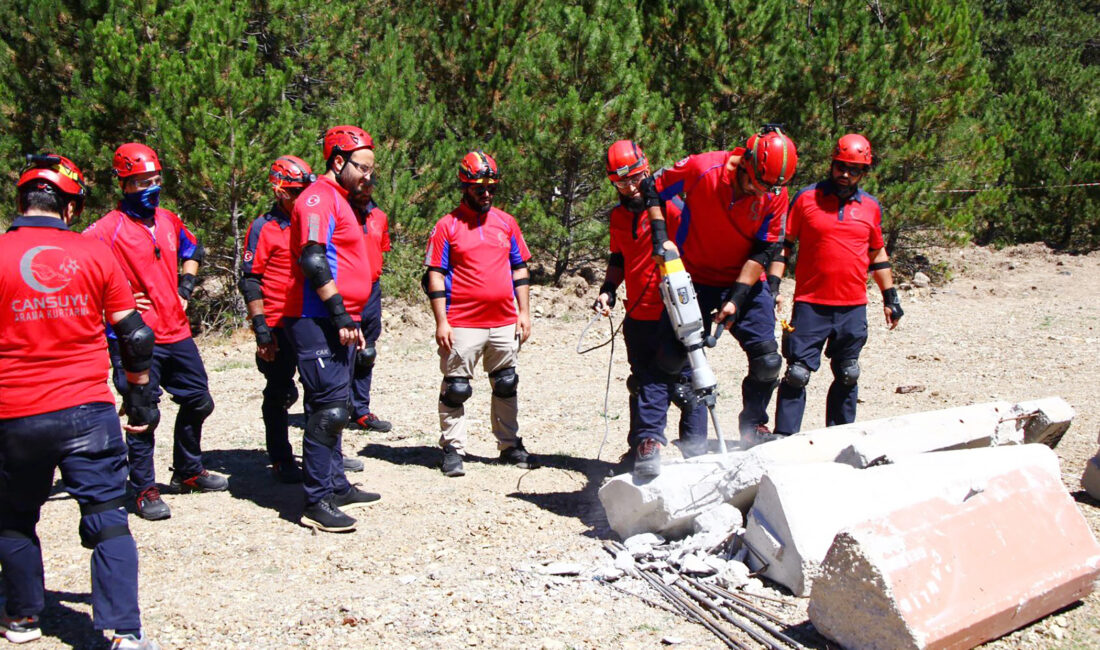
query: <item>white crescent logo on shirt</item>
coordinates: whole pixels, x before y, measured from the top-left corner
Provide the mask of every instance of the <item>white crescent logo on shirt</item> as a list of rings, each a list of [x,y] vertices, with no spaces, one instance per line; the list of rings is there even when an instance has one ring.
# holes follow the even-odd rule
[[[249,262],[253,260],[254,256],[252,251],[248,250],[246,250],[243,255],[243,259],[245,262]]]
[[[317,194],[313,194],[308,197],[306,201],[306,205],[310,207],[316,206],[320,203],[320,199]]]
[[[675,167],[681,167],[687,164],[689,160],[688,156],[687,158],[682,159],[675,164]]]
[[[78,263],[72,258],[64,254],[61,248],[54,246],[37,246],[26,251],[20,261],[20,272],[23,280],[30,288],[41,293],[54,293],[66,287],[72,280],[74,275],[80,268]],[[36,259],[42,252],[54,250],[62,251],[61,255],[48,255],[46,260],[36,263]]]

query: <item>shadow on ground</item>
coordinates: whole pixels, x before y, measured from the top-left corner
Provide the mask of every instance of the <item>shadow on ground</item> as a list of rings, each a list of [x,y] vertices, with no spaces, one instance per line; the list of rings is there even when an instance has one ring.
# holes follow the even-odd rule
[[[541,465],[540,469],[530,471],[552,471],[556,469],[580,474],[585,477],[585,483],[575,491],[542,493],[522,491],[523,478],[517,481],[517,491],[509,494],[509,497],[526,501],[556,515],[576,518],[590,528],[584,535],[598,539],[618,539],[617,535],[610,528],[602,505],[598,499],[597,493],[604,480],[616,473],[617,464],[605,461],[559,454],[551,455],[538,454]]]
[[[303,502],[301,484],[284,484],[276,481],[270,469],[266,452],[259,450],[237,450],[216,450],[204,452],[204,465],[208,469],[228,476],[229,492],[234,498],[248,500],[261,507],[276,511],[281,519],[294,523],[299,521]]]
[[[91,597],[89,593],[73,593],[46,590],[45,595],[45,608],[41,617],[43,640],[53,638],[75,649],[108,648],[107,640],[102,633],[94,629],[92,618],[89,614],[70,607],[67,603],[91,604]]]

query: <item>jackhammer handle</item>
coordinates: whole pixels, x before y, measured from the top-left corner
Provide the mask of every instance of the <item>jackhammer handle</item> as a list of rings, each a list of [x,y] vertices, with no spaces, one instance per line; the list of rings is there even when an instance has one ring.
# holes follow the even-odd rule
[[[718,325],[717,331],[712,335],[708,335],[703,343],[709,348],[712,348],[716,346],[718,340],[721,334],[726,328],[726,326],[732,324],[736,319],[736,314],[728,317],[720,323]]]

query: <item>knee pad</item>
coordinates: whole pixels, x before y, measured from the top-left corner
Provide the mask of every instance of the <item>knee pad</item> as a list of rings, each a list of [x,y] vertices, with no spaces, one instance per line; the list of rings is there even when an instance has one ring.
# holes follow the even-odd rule
[[[211,396],[208,393],[200,399],[181,407],[181,411],[186,410],[191,418],[203,421],[212,414],[215,406]]]
[[[516,397],[519,379],[514,367],[509,367],[495,371],[489,375],[492,388],[492,394],[497,397],[506,398]]]
[[[692,412],[698,405],[698,398],[691,384],[677,381],[669,385],[670,399],[678,408],[685,412]]]
[[[12,511],[5,511],[0,519],[0,538],[17,539],[27,539],[34,545],[40,547],[41,543],[36,533],[36,516],[32,513],[19,513]]]
[[[778,344],[774,341],[767,341],[749,346],[745,349],[748,356],[748,375],[755,382],[768,384],[773,383],[778,379],[782,365],[782,358],[778,353]]]
[[[332,446],[336,444],[340,434],[349,421],[350,414],[345,404],[324,404],[315,409],[308,419],[304,435],[326,446]]]
[[[638,393],[638,382],[635,376],[632,374],[627,377],[625,384],[629,395],[633,397],[636,397]]]
[[[355,366],[355,372],[357,377],[363,376],[373,368],[377,355],[376,348],[371,344],[366,347],[356,351]]]
[[[94,549],[100,544],[115,537],[131,536],[127,521],[127,514],[125,508],[127,500],[124,496],[109,501],[93,504],[84,504],[80,506],[81,516],[79,531],[82,546],[89,549]]]
[[[857,385],[860,369],[858,359],[843,359],[831,361],[831,366],[834,377],[840,384],[851,387]]]
[[[289,386],[289,389],[285,398],[285,408],[288,410],[297,402],[300,396],[299,392],[295,383],[292,381]]]
[[[783,383],[794,388],[804,388],[809,382],[812,371],[805,365],[799,362],[793,362],[788,364]]]
[[[463,377],[444,377],[444,390],[440,397],[440,401],[447,406],[451,408],[459,408],[472,394],[472,386],[470,385],[469,378]]]

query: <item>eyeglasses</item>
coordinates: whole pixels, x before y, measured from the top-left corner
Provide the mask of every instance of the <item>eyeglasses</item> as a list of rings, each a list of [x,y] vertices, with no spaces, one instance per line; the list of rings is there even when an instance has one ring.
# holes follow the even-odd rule
[[[375,167],[361,164],[354,161],[349,158],[346,162],[351,165],[365,175],[372,175],[375,171]]]
[[[842,173],[846,173],[850,176],[859,176],[867,173],[868,167],[860,165],[853,165],[838,161],[834,161],[833,164],[834,169]]]
[[[617,189],[626,190],[634,189],[639,186],[644,177],[642,174],[636,174],[616,181],[612,181],[612,183]]]

